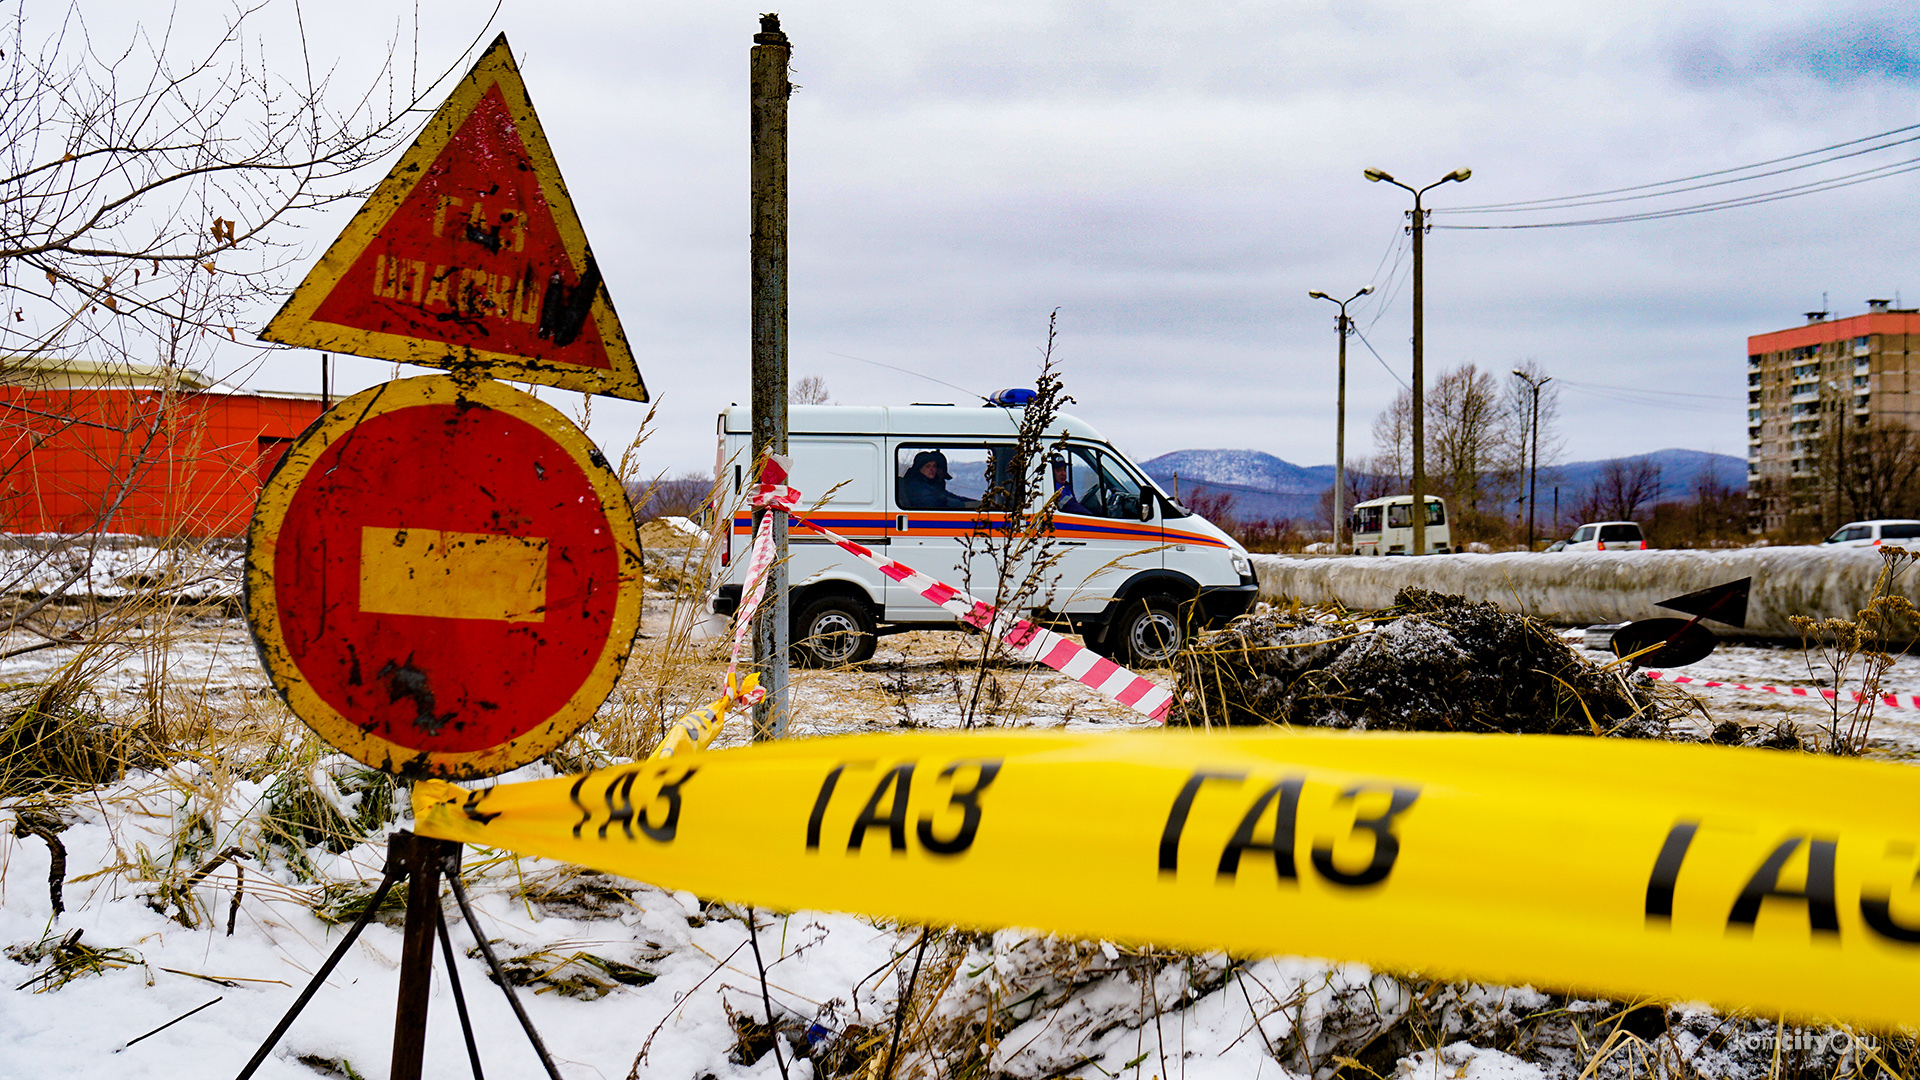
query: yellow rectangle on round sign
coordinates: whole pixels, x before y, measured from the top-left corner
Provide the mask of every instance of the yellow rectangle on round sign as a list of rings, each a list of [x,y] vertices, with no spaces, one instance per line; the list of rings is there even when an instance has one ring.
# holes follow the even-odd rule
[[[359,610],[370,613],[519,622],[543,622],[546,599],[548,539],[413,528],[394,529],[368,526],[361,529]]]

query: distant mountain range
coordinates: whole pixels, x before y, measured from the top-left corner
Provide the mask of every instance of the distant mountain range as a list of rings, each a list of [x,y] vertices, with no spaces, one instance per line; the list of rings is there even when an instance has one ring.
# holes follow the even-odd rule
[[[1261,451],[1229,449],[1193,449],[1176,451],[1139,463],[1150,476],[1171,492],[1177,484],[1186,493],[1196,485],[1233,494],[1235,512],[1242,517],[1312,518],[1320,514],[1320,499],[1333,486],[1334,466],[1298,466]],[[1622,458],[1568,463],[1539,470],[1541,506],[1549,505],[1552,487],[1558,486],[1561,498],[1568,501],[1591,486],[1610,462],[1632,463],[1647,460],[1659,465],[1661,472],[1661,500],[1686,498],[1704,472],[1734,491],[1746,490],[1746,461],[1729,455],[1681,449],[1668,449]]]

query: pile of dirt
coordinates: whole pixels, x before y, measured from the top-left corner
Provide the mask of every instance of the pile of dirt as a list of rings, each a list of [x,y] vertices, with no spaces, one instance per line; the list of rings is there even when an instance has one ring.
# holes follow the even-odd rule
[[[703,547],[707,541],[707,535],[699,526],[683,517],[664,517],[651,519],[640,524],[638,528],[642,546],[649,551],[675,551]]]
[[[1196,643],[1179,661],[1174,721],[1194,725],[1300,725],[1358,729],[1603,735],[1640,738],[1667,738],[1669,708],[1646,680],[1628,675],[1624,668],[1599,667],[1572,650],[1553,629],[1531,618],[1500,611],[1492,604],[1408,587],[1396,596],[1394,609],[1362,617],[1307,609],[1246,618]]]

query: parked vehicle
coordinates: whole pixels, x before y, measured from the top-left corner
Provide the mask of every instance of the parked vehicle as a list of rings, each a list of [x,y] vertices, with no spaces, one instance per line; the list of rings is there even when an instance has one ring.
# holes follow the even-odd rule
[[[1372,500],[1356,505],[1349,522],[1355,555],[1404,555],[1412,552],[1412,495],[1397,495]],[[1433,496],[1425,496],[1427,514],[1424,541],[1426,554],[1444,554],[1453,551],[1446,507],[1443,499]]]
[[[1899,546],[1920,548],[1920,520],[1906,519],[1876,519],[1847,523],[1825,540],[1824,544],[1852,547],[1878,546],[1884,543],[1895,544]]]
[[[1646,550],[1647,546],[1639,524],[1631,521],[1611,521],[1582,524],[1568,539],[1564,551],[1607,551]]]
[[[1124,663],[1149,665],[1167,662],[1198,627],[1218,625],[1249,610],[1259,590],[1246,549],[1216,526],[1178,504],[1086,422],[1062,413],[1047,430],[1048,451],[1031,456],[1035,499],[1056,498],[1052,551],[1058,558],[1039,593],[1020,604],[1022,613],[1083,635],[1090,649]],[[949,406],[864,407],[790,406],[791,482],[808,502],[828,495],[828,502],[803,514],[807,519],[990,603],[1004,602],[1001,568],[989,550],[993,531],[1005,529],[1006,509],[993,503],[1016,486],[1009,476],[1022,416],[1019,406],[964,408]],[[795,521],[790,530],[788,569],[795,659],[824,667],[871,658],[879,633],[954,626],[952,614]],[[736,405],[719,414],[719,462],[732,515],[710,610],[728,616],[738,607],[753,521],[741,494],[751,482],[750,409]],[[1006,574],[1010,590],[1026,574],[1017,565]]]

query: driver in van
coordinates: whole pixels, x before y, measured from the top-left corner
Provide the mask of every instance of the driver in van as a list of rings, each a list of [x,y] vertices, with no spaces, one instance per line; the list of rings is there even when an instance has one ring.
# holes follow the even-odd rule
[[[1049,459],[1053,485],[1057,495],[1056,512],[1079,514],[1088,513],[1076,497],[1071,486],[1070,469],[1067,461],[1059,455],[1051,455]]]
[[[937,450],[924,450],[917,453],[909,470],[898,482],[898,503],[904,509],[971,509],[977,507],[977,503],[947,491],[945,483],[952,478],[944,454]]]

